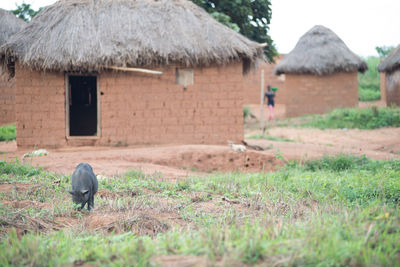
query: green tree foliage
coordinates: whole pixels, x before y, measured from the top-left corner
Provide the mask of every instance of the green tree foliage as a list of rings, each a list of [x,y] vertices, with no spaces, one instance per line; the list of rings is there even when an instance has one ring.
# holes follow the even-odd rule
[[[193,2],[203,8],[220,22],[237,31],[252,40],[262,43],[266,43],[267,45],[264,52],[268,60],[272,62],[277,53],[276,49],[272,40],[268,33],[272,14],[271,4],[271,0],[190,0]]]
[[[380,62],[380,58],[378,57],[371,56],[364,59],[368,65],[368,69],[364,74],[358,73],[359,95],[359,100],[364,101],[372,101],[380,99],[380,76],[377,67]]]
[[[380,58],[383,58],[387,56],[394,48],[393,46],[380,46],[382,47],[377,47],[375,48]]]
[[[32,9],[30,4],[27,4],[23,2],[20,6],[16,5],[16,9],[11,11],[14,13],[12,14],[14,14],[19,18],[23,19],[24,21],[28,22],[39,13],[42,9],[43,8],[39,8],[39,10],[35,11],[36,10]]]

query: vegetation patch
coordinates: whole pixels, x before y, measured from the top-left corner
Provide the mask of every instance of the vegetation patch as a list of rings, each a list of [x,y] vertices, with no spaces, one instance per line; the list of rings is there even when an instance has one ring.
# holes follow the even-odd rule
[[[359,73],[358,76],[359,91],[358,89],[359,97],[359,101],[372,101],[379,100],[381,96],[380,93],[380,75],[377,68],[380,62],[380,58],[371,56],[364,59],[368,66],[368,70],[364,73]]]
[[[386,107],[382,108],[372,107],[370,108],[360,109],[356,108],[350,109],[337,109],[328,114],[322,115],[316,115],[310,116],[310,120],[300,125],[305,127],[313,127],[322,129],[333,128],[345,128],[372,129],[384,127],[400,127],[400,107]]]
[[[281,142],[294,142],[294,140],[283,137],[278,137],[266,135],[256,134],[257,135],[253,135],[247,138],[252,139],[263,139],[272,141]]]
[[[15,140],[16,138],[16,125],[14,124],[12,124],[10,125],[1,126],[0,129],[0,141],[8,141]]]
[[[175,182],[165,182],[137,171],[131,171],[120,177],[105,177],[99,181],[99,192],[95,197],[95,209],[90,212],[76,210],[66,190],[70,188],[70,176],[60,176],[14,162],[2,162],[0,178],[0,185],[14,185],[12,190],[0,191],[0,266],[55,266],[92,264],[97,265],[130,265],[147,266],[173,259],[177,266],[189,259],[201,265],[274,265],[297,266],[301,265],[376,266],[397,265],[400,252],[400,208],[400,161],[375,161],[367,158],[348,155],[337,155],[300,163],[291,161],[277,171],[269,173],[219,173],[204,177],[194,177]],[[22,183],[30,187],[26,190],[18,190]],[[10,203],[26,203],[27,205],[10,205]],[[48,203],[44,208],[36,203]]]

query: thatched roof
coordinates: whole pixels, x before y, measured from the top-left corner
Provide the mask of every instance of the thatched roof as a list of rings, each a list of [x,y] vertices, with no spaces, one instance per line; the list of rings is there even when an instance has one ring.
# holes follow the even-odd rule
[[[21,29],[27,25],[27,23],[21,19],[17,18],[14,14],[10,12],[0,8],[0,46],[2,45],[8,40],[10,36],[16,33],[21,30]]]
[[[395,70],[400,68],[400,45],[399,45],[378,65],[378,70],[381,72],[391,72]]]
[[[329,29],[323,26],[318,25],[315,26],[300,38],[294,49],[281,60],[274,70],[276,74],[290,73],[297,74],[302,74],[325,75],[337,72],[351,72],[358,71],[363,72],[368,69],[367,65],[360,57],[353,53],[335,33]]]
[[[72,70],[97,71],[101,70],[106,66],[133,66],[162,65],[172,63],[182,64],[188,66],[207,65],[213,63],[222,64],[241,59],[249,59],[253,61],[263,57],[263,50],[261,45],[248,39],[214,20],[211,16],[198,6],[186,0],[61,0],[43,9],[29,24],[24,30],[13,37],[0,51],[8,56],[16,56],[21,64],[37,70],[44,70],[65,71]]]

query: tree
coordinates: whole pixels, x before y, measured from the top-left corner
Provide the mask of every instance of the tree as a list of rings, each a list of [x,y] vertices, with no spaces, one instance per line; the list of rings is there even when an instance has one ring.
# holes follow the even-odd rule
[[[16,3],[16,9],[11,11],[14,13],[12,14],[14,14],[19,18],[23,19],[24,21],[28,22],[42,10],[42,8],[38,8],[40,9],[36,11],[32,9],[30,4],[27,4],[23,2],[19,7]]]
[[[271,0],[190,0],[204,9],[214,17],[218,21],[239,32],[250,39],[261,43],[265,43],[268,45],[263,49],[268,61],[273,62],[273,59],[277,54],[273,41],[269,35],[269,26],[271,19],[272,12],[271,7]]]
[[[378,47],[378,46],[375,48],[380,58],[383,58],[387,56],[394,48],[393,46],[384,46]]]

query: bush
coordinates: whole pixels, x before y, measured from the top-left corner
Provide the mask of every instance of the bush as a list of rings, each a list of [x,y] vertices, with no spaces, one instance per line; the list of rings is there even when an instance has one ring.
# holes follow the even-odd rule
[[[245,119],[249,116],[250,112],[250,108],[248,106],[244,106],[243,109],[243,118]]]
[[[320,159],[316,160],[312,160],[305,162],[303,166],[306,171],[314,171],[325,170],[337,172],[345,171],[350,170],[358,170],[375,171],[379,170],[383,168],[391,169],[396,171],[400,171],[400,160],[395,159],[391,161],[375,161],[367,158],[365,155],[361,156],[356,156],[344,154],[340,154],[336,156],[329,156],[325,155]]]
[[[331,128],[347,128],[370,129],[393,126],[394,127],[400,127],[400,107],[394,107],[380,108],[372,107],[370,108],[360,109],[356,108],[350,109],[337,109],[328,114],[322,115],[317,115],[313,116],[311,121],[306,123],[302,124],[303,126],[314,127],[322,129]]]
[[[358,75],[358,79],[359,87],[362,88],[367,88],[373,90],[378,91],[380,87],[380,76],[377,67],[379,64],[380,58],[376,57],[371,56],[371,57],[364,58],[368,66],[368,70],[364,73],[363,74],[359,73]]]
[[[10,125],[0,127],[0,141],[8,141],[15,140],[16,138],[16,125],[14,124]]]
[[[379,91],[369,88],[359,88],[358,93],[360,102],[361,101],[375,101],[380,99],[381,97],[380,91],[378,90]]]

